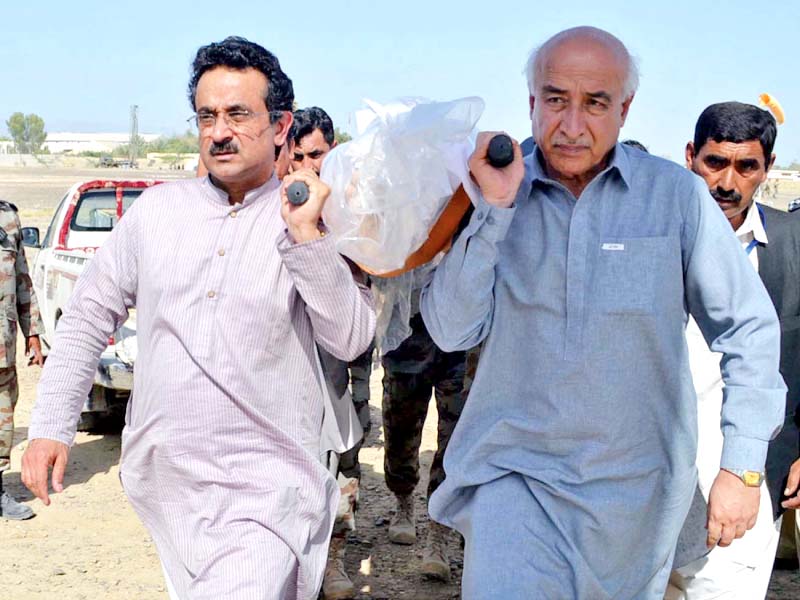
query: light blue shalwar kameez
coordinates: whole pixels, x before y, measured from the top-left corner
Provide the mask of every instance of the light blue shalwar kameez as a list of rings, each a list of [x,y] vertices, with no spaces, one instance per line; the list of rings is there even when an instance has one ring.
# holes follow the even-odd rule
[[[422,299],[422,313],[433,339],[446,351],[469,349],[485,339],[476,379],[445,456],[446,479],[430,500],[431,517],[462,532],[466,540],[463,591],[464,599],[663,598],[677,537],[696,487],[697,406],[688,364],[684,328],[691,312],[713,349],[724,354],[721,367],[726,385],[721,424],[725,438],[721,465],[730,468],[762,470],[768,443],[782,423],[785,388],[778,372],[779,328],[773,305],[728,223],[701,179],[675,164],[617,144],[608,167],[591,181],[577,201],[565,187],[545,176],[537,150],[526,158],[526,174],[513,208],[501,209],[479,201],[469,224],[437,270]]]

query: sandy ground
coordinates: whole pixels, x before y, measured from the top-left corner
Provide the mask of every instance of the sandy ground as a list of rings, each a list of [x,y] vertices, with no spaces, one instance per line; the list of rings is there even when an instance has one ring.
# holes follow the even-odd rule
[[[9,565],[0,582],[0,589],[10,598],[75,600],[80,599],[136,600],[167,599],[158,559],[149,536],[128,504],[118,480],[120,440],[117,434],[95,435],[79,433],[70,456],[64,492],[52,496],[53,504],[46,508],[26,490],[19,480],[20,464],[39,372],[35,367],[20,367],[21,394],[16,415],[17,426],[11,472],[5,478],[7,489],[38,512],[34,519],[24,522],[0,521],[0,564]],[[421,557],[420,546],[404,547],[390,544],[386,537],[387,523],[393,508],[392,498],[383,482],[383,454],[381,431],[374,431],[361,454],[364,469],[360,509],[357,515],[358,530],[349,540],[346,561],[348,570],[357,586],[359,599],[420,599],[443,600],[459,597],[459,586],[425,581],[416,573]],[[435,410],[433,404],[424,430],[422,458],[423,472],[427,474],[435,445]],[[373,423],[380,423],[380,370],[371,378]],[[454,537],[451,547],[455,583],[460,577],[461,555],[458,543]],[[423,516],[426,479],[420,482],[417,495],[417,514]],[[423,539],[425,518],[418,518],[418,538]]]
[[[159,564],[152,542],[125,499],[118,478],[120,439],[118,434],[94,435],[79,433],[70,457],[64,492],[53,497],[53,504],[46,508],[31,496],[20,482],[19,473],[39,368],[20,366],[20,397],[16,418],[17,428],[11,470],[5,478],[8,490],[31,506],[38,516],[27,522],[0,521],[0,564],[7,566],[0,577],[0,588],[8,598],[72,600],[76,599],[143,600],[167,598]],[[444,584],[422,580],[416,572],[421,558],[421,546],[403,547],[388,543],[386,529],[394,504],[383,480],[382,430],[376,426],[361,454],[364,471],[360,510],[357,516],[358,530],[349,540],[346,565],[359,591],[358,599],[441,600],[460,597],[458,583]],[[26,169],[0,169],[0,197],[17,203],[24,224],[46,228],[55,205],[72,182],[96,178],[175,177],[180,173],[107,170],[74,171],[30,168]],[[424,515],[425,478],[435,446],[435,409],[432,405],[424,430],[422,448],[423,479],[417,489],[417,514]],[[768,597],[773,600],[796,600],[800,595],[800,572],[775,572]],[[373,372],[371,405],[373,424],[380,425],[381,372]],[[462,555],[455,537],[449,546],[455,582],[459,581]],[[425,516],[418,519],[418,539],[424,538]]]

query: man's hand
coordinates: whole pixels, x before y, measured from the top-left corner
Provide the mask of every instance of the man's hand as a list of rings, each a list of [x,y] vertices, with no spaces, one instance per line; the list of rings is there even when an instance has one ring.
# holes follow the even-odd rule
[[[728,471],[721,469],[709,492],[707,529],[708,531],[707,544],[710,549],[717,544],[722,547],[729,546],[734,539],[743,537],[746,531],[754,526],[757,518],[760,498],[760,487],[746,487],[741,479]]]
[[[69,449],[65,444],[54,440],[44,439],[33,439],[29,444],[22,457],[22,481],[28,489],[46,505],[50,505],[50,499],[48,493],[48,470],[52,466],[52,487],[54,492],[63,492],[63,480]]]
[[[286,223],[290,234],[296,243],[300,243],[320,238],[319,222],[323,206],[330,193],[329,187],[321,181],[314,171],[310,169],[300,169],[286,176],[283,180],[281,192],[281,215]],[[305,203],[299,206],[292,205],[288,200],[287,191],[288,186],[295,181],[302,181],[309,187],[309,198]]]
[[[473,178],[479,187],[483,196],[490,205],[505,208],[510,207],[513,203],[524,175],[524,165],[522,159],[522,153],[518,143],[512,139],[514,156],[512,164],[500,169],[491,166],[487,158],[488,147],[491,139],[500,132],[482,132],[477,137],[475,149],[468,162],[469,168]]]
[[[800,494],[797,493],[800,482],[800,457],[791,465],[789,473],[786,487],[784,491],[784,495],[788,499],[781,502],[781,506],[786,509],[796,509],[800,508]]]
[[[27,338],[25,342],[25,355],[30,357],[28,365],[36,364],[41,367],[44,363],[44,358],[41,351],[41,343],[38,335],[34,335]]]

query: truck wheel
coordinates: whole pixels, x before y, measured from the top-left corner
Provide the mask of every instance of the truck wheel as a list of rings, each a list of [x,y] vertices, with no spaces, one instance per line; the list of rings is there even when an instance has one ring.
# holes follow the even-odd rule
[[[92,393],[98,401],[94,404],[95,410],[86,411],[81,413],[78,425],[78,431],[101,434],[110,433],[120,433],[124,426],[126,407],[130,393],[95,386]]]
[[[99,432],[101,428],[101,424],[104,413],[92,412],[81,413],[77,428],[77,431],[93,433]]]

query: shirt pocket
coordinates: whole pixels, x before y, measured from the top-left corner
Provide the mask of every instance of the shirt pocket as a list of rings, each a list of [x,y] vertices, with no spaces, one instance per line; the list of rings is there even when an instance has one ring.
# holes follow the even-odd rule
[[[648,316],[656,313],[658,281],[669,276],[667,267],[671,237],[641,237],[639,238],[627,238],[605,239],[599,242],[596,251],[595,285],[589,296],[590,300],[594,296],[599,312],[610,315],[633,316]]]

